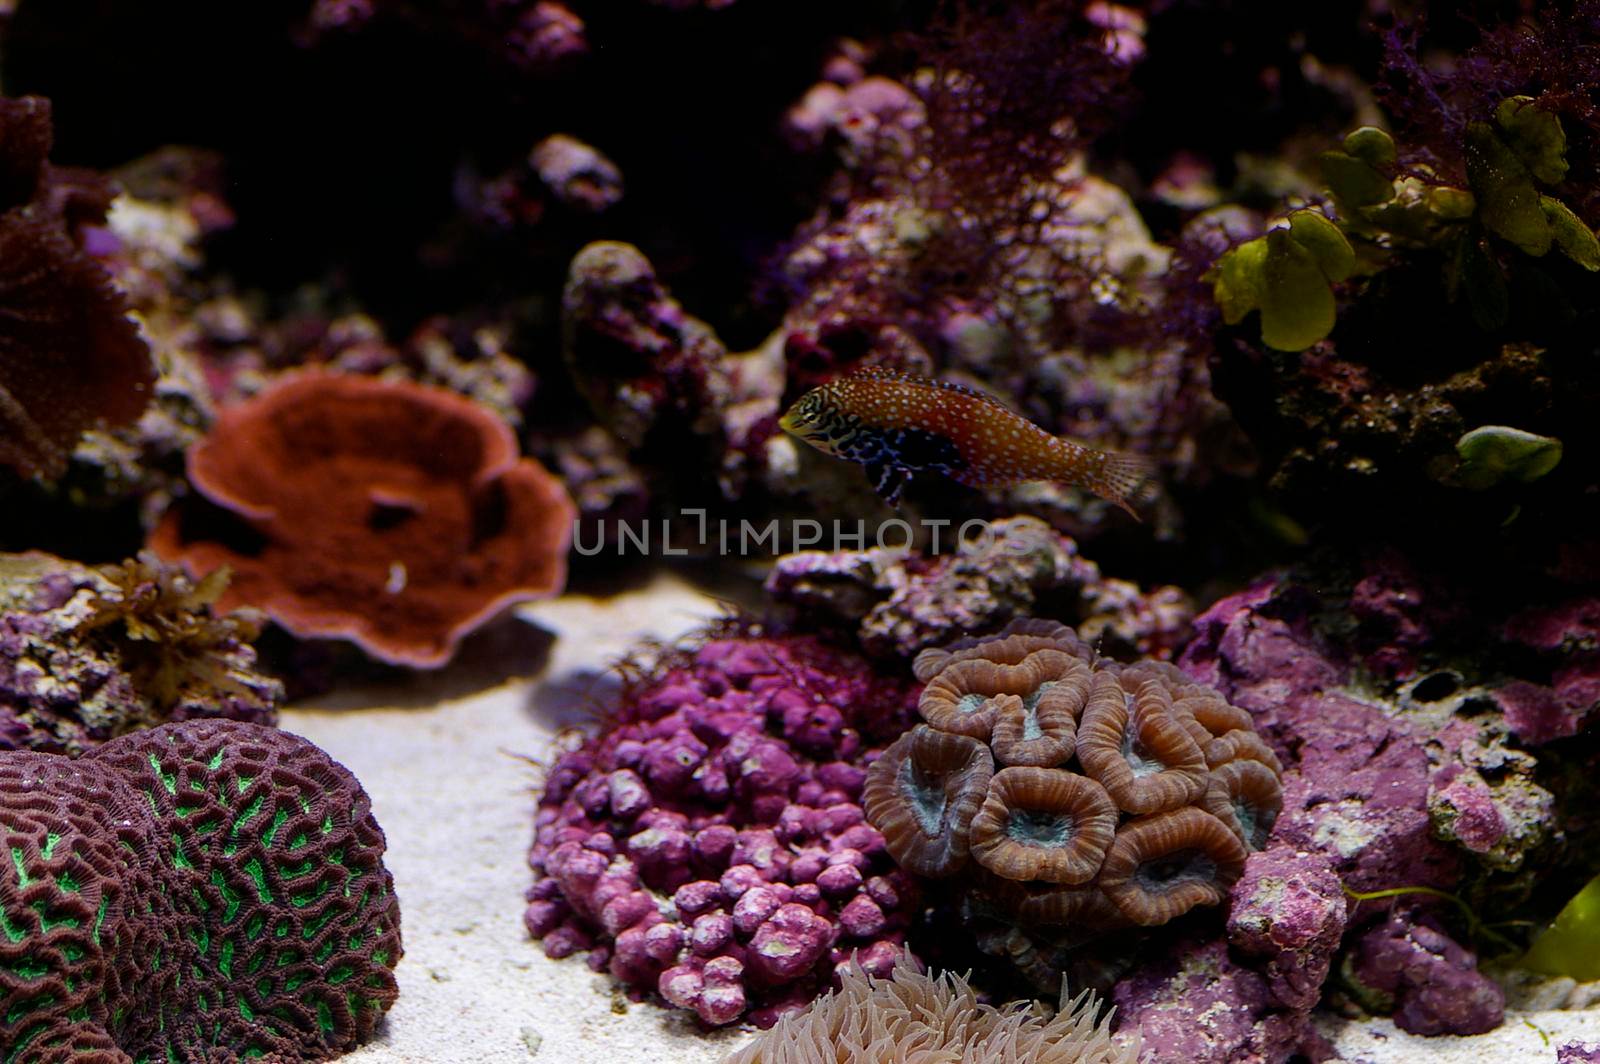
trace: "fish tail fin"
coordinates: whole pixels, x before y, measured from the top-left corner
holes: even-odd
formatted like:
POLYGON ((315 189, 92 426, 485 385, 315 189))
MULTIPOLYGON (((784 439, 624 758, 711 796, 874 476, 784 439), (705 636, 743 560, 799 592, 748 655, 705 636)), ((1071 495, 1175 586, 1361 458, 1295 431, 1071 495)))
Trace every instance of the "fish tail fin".
POLYGON ((1070 474, 1059 478, 1074 482, 1122 509, 1137 521, 1142 520, 1134 507, 1153 498, 1159 485, 1157 464, 1147 455, 1128 452, 1105 451, 1064 440, 1068 446, 1070 474))

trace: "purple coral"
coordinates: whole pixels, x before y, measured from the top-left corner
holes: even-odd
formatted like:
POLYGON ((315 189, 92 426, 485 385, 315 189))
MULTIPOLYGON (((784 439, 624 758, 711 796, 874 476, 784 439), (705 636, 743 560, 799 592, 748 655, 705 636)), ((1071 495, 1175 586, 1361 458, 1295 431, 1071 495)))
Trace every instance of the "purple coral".
POLYGON ((856 953, 867 970, 888 972, 917 899, 911 882, 892 865, 881 834, 863 820, 861 762, 908 721, 910 682, 880 678, 861 660, 807 637, 764 637, 751 633, 715 639, 632 686, 599 735, 560 757, 550 771, 538 812, 526 924, 553 958, 589 948, 591 962, 637 990, 649 991, 715 1025, 747 1017, 763 1025, 808 1001, 828 983, 835 966, 856 953))

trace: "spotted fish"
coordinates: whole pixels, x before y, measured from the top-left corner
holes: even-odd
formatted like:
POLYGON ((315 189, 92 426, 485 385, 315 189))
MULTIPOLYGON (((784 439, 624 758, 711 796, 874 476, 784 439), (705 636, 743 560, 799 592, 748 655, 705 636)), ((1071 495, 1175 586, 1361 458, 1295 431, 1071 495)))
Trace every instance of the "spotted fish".
POLYGON ((1048 433, 981 391, 957 383, 869 368, 808 391, 781 417, 780 427, 823 452, 862 464, 880 496, 893 506, 913 473, 937 472, 968 486, 978 487, 1032 480, 1053 480, 1081 486, 1137 517, 1132 504, 1153 478, 1153 467, 1144 456, 1105 451, 1048 433))

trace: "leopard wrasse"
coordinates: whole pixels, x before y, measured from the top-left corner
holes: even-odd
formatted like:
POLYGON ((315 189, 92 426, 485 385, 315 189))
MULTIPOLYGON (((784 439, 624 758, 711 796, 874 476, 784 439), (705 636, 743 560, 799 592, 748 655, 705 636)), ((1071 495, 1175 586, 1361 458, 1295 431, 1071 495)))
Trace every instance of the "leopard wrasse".
POLYGON ((1132 504, 1154 480, 1153 464, 1142 455, 1106 451, 1048 433, 983 392, 952 382, 869 368, 807 391, 781 418, 779 427, 825 453, 862 464, 879 495, 893 506, 912 475, 925 472, 939 473, 973 488, 1033 480, 1051 480, 1079 486, 1115 504, 1137 518, 1132 504))

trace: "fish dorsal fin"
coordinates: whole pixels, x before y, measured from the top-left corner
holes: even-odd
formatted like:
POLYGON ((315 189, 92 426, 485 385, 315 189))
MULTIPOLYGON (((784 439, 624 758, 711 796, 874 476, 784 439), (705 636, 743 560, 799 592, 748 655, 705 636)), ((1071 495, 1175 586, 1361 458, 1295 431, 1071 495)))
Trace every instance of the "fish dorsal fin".
POLYGON ((916 375, 882 367, 868 366, 854 371, 845 378, 905 384, 909 386, 937 389, 958 394, 981 401, 1010 413, 1010 408, 992 395, 971 386, 938 378, 916 375))

